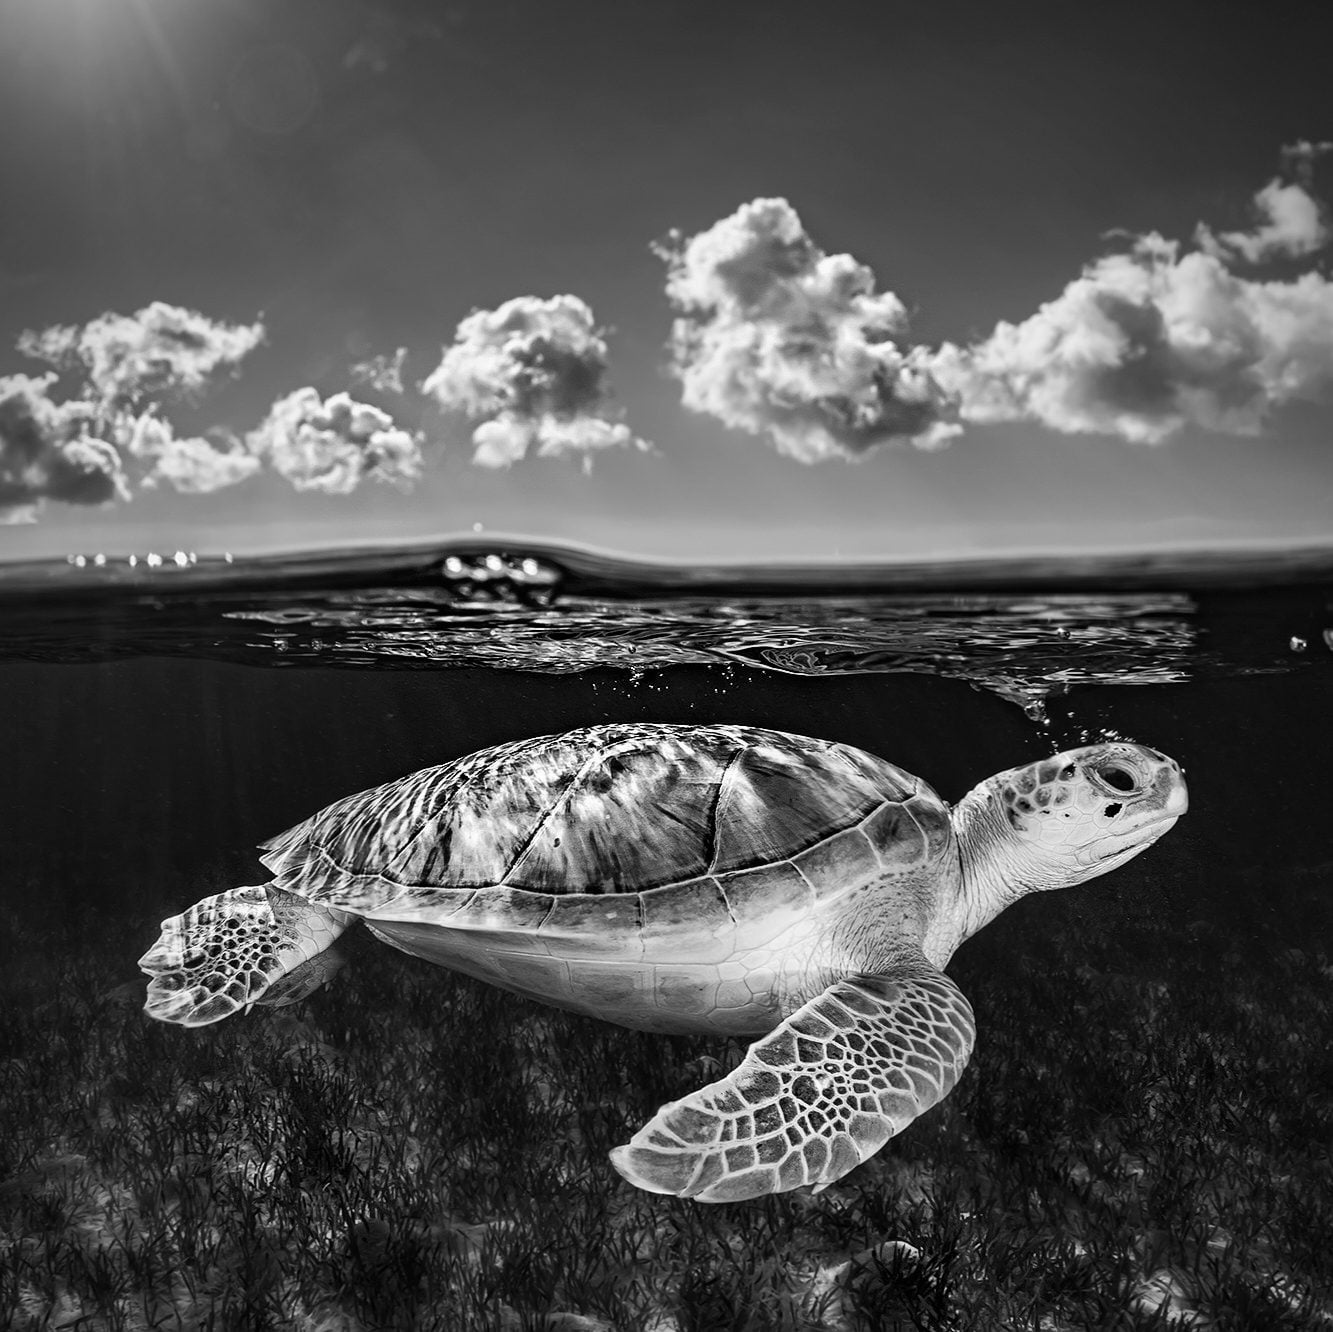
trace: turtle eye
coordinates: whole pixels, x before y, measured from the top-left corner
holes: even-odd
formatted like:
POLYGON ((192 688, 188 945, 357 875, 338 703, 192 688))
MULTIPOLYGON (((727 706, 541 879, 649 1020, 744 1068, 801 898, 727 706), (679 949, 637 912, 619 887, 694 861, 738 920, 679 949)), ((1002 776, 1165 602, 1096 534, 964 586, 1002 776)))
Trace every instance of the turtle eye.
POLYGON ((1136 783, 1132 775, 1122 768, 1113 765, 1098 769, 1098 774, 1106 784, 1116 790, 1127 793, 1136 789, 1136 783))

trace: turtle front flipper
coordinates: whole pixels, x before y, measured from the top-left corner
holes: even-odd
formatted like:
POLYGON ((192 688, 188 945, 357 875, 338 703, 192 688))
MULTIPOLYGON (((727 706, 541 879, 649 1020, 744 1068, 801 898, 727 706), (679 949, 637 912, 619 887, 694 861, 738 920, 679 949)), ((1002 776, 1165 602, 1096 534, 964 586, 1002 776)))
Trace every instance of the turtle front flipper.
POLYGON ((338 967, 338 959, 324 953, 352 922, 349 913, 325 908, 271 885, 237 888, 203 899, 181 914, 162 921, 160 938, 139 961, 140 968, 151 977, 144 1008, 149 1017, 194 1028, 218 1021, 257 1002, 291 1003, 311 992, 338 967))
POLYGON ((817 1192, 853 1169, 953 1089, 973 1048, 975 1029, 970 1004, 951 979, 921 958, 882 974, 858 976, 833 984, 752 1046, 743 1061, 726 1077, 666 1106, 627 1144, 611 1151, 612 1164, 628 1181, 646 1190, 712 1202, 731 1202, 814 1184, 817 1192))

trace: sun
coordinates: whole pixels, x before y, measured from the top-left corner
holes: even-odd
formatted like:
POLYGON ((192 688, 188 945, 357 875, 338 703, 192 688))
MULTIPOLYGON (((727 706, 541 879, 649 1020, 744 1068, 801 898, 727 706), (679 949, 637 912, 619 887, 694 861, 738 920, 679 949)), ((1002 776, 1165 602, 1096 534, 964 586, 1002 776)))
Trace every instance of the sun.
POLYGON ((83 207, 102 214, 141 210, 162 170, 164 144, 171 144, 176 126, 187 127, 197 100, 177 47, 205 34, 183 0, 5 0, 0 12, 0 77, 23 90, 23 100, 30 110, 39 147, 36 171, 73 184, 83 196, 83 207))
POLYGON ((181 27, 190 7, 181 0, 6 0, 0 16, 0 62, 48 79, 47 92, 72 101, 79 97, 87 107, 111 110, 145 79, 155 83, 164 81, 181 92, 182 70, 171 49, 170 29, 181 27))

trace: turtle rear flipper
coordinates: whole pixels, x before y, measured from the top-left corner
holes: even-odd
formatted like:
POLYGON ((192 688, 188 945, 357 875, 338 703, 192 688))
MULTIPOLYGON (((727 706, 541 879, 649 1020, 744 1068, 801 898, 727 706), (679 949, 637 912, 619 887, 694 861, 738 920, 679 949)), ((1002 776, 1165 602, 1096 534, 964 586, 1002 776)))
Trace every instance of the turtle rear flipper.
POLYGON ((337 969, 337 963, 321 965, 318 959, 352 922, 349 913, 323 908, 271 884, 233 889, 202 900, 179 915, 163 920, 159 939, 138 962, 150 979, 144 1011, 155 1019, 191 1027, 214 1023, 271 995, 270 1002, 289 1003, 304 997, 337 969))
POLYGON ((857 976, 830 986, 751 1047, 744 1060, 728 1076, 666 1106, 629 1143, 611 1152, 614 1168, 639 1188, 708 1202, 737 1201, 812 1184, 817 1192, 853 1169, 953 1088, 965 1066, 975 1040, 971 1007, 955 983, 921 957, 882 974, 857 976))

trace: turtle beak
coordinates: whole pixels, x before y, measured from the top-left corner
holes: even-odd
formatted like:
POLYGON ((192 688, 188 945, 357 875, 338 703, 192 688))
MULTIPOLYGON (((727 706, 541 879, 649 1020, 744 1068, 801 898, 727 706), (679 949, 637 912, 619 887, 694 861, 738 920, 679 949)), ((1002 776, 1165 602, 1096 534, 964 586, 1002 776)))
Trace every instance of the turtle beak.
POLYGON ((1189 802, 1183 767, 1171 758, 1157 750, 1142 746, 1140 752, 1150 765, 1149 780, 1144 783, 1145 787, 1152 787, 1147 799, 1150 808, 1152 801, 1158 802, 1162 817, 1176 819, 1188 810, 1189 802))
POLYGON ((1187 790, 1182 779, 1177 785, 1169 797, 1164 811, 1169 815, 1176 817, 1184 814, 1189 809, 1189 799, 1187 790))
POLYGON ((1157 775, 1154 783, 1153 798, 1159 801, 1163 818, 1177 819, 1187 811, 1189 806, 1188 790, 1181 767, 1173 761, 1168 759, 1163 764, 1157 775))

